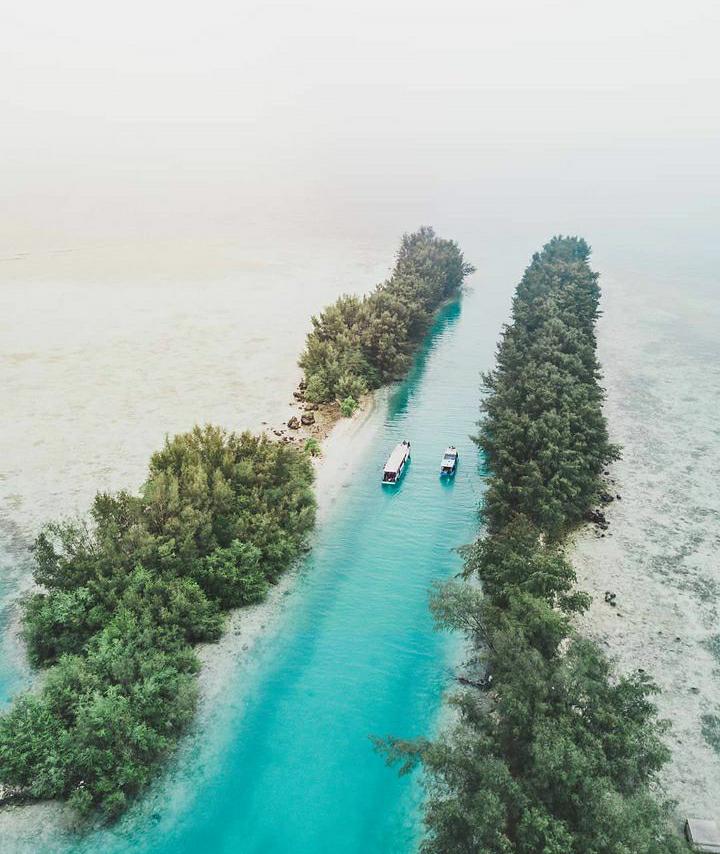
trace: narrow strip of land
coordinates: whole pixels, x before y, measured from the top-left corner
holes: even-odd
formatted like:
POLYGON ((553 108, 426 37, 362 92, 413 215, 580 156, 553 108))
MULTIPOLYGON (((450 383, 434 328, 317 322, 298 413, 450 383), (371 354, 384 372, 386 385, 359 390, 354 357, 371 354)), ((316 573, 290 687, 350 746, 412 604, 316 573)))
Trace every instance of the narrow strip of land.
MULTIPOLYGON (((321 450, 312 436, 299 448, 285 438, 236 434, 208 425, 171 438, 151 457, 147 478, 137 493, 97 494, 87 518, 48 524, 34 545, 36 588, 23 603, 23 634, 32 664, 46 673, 39 690, 20 695, 0 721, 0 798, 19 802, 61 799, 82 815, 115 820, 152 781, 194 719, 199 665, 195 645, 220 639, 228 611, 259 602, 304 551, 316 517, 311 458, 321 450)), ((354 300, 353 323, 334 305, 315 321, 302 362, 307 374, 300 397, 324 403, 330 419, 356 410, 358 396, 405 373, 440 303, 456 293, 470 270, 456 244, 426 228, 403 238, 392 277, 363 300, 354 300), (323 377, 323 394, 318 393, 319 377, 323 377)), ((315 419, 311 409, 302 417, 311 424, 315 419)))
POLYGON ((478 441, 489 472, 483 504, 484 535, 465 551, 465 577, 482 585, 451 581, 436 597, 432 606, 439 625, 464 631, 483 670, 463 679, 467 688, 453 699, 459 711, 458 724, 434 741, 407 742, 392 738, 378 744, 406 772, 421 763, 426 771, 425 852, 458 852, 610 854, 657 854, 683 850, 683 843, 669 829, 668 811, 654 790, 661 768, 670 759, 652 700, 656 687, 642 670, 618 677, 596 644, 577 635, 574 618, 588 608, 589 596, 577 589, 575 571, 564 555, 563 544, 568 533, 592 512, 593 503, 604 489, 601 472, 619 452, 608 440, 596 352, 595 331, 600 295, 597 278, 588 265, 589 247, 579 238, 554 238, 534 257, 516 291, 511 324, 503 331, 495 369, 487 374, 478 441))

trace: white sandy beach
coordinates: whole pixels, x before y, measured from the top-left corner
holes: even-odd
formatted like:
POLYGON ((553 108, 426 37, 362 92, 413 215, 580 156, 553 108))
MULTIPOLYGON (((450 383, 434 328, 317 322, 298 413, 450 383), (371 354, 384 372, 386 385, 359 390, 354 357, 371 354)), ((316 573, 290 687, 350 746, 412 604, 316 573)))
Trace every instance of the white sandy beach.
MULTIPOLYGON (((278 628, 284 607, 296 584, 302 565, 301 560, 298 565, 290 569, 270 591, 266 599, 259 604, 235 610, 229 615, 224 636, 218 643, 200 645, 197 649, 202 665, 199 681, 201 696, 200 707, 209 707, 218 699, 226 683, 228 670, 240 667, 251 669, 253 648, 261 638, 270 636, 278 628)), ((372 439, 378 417, 382 413, 387 397, 387 391, 381 391, 373 395, 367 395, 352 418, 344 418, 337 421, 322 444, 322 455, 314 459, 315 475, 315 490, 318 503, 317 525, 321 525, 327 520, 341 492, 350 482, 362 449, 368 445, 372 439)))

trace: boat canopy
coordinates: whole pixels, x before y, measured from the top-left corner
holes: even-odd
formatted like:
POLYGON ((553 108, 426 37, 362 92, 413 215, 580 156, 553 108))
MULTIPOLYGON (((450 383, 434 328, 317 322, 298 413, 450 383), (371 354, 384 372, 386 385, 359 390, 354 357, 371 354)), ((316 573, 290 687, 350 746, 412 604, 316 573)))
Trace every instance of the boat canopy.
POLYGON ((406 457, 409 451, 409 444, 401 443, 395 447, 386 463, 384 471, 388 473, 397 473, 406 457))

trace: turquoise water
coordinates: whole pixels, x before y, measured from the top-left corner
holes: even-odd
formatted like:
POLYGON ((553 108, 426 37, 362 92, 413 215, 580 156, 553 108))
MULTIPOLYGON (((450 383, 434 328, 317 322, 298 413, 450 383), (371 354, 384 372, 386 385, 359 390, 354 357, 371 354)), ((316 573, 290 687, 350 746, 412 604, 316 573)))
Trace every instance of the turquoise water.
POLYGON ((401 852, 414 850, 418 840, 420 788, 416 777, 399 778, 373 750, 369 736, 393 734, 409 737, 431 734, 438 722, 442 694, 452 683, 451 664, 459 650, 457 639, 433 631, 427 596, 433 582, 450 577, 461 568, 453 549, 473 538, 482 483, 477 452, 469 437, 477 419, 480 371, 489 365, 500 319, 485 312, 478 293, 472 293, 443 309, 409 377, 392 393, 386 411, 378 414, 373 440, 364 451, 353 480, 318 529, 316 541, 276 634, 256 653, 261 657, 250 681, 229 679, 223 697, 230 712, 220 716, 222 748, 210 764, 199 746, 194 781, 192 755, 167 775, 165 799, 155 797, 152 815, 138 807, 116 829, 68 845, 73 850, 188 854, 199 851, 218 852, 318 854, 322 852, 401 852), (412 461, 399 487, 389 489, 380 485, 381 467, 394 444, 406 437, 412 441, 412 461), (457 476, 449 482, 438 478, 441 453, 449 442, 459 447, 460 461, 457 476), (181 806, 173 801, 173 773, 187 775, 194 790, 181 806))

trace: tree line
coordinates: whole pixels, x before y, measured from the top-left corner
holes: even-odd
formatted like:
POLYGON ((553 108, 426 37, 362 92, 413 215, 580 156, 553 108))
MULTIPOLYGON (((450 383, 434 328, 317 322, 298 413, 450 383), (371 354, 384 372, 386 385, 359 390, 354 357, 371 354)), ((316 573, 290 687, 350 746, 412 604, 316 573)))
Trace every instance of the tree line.
MULTIPOLYGON (((151 459, 147 479, 138 493, 97 494, 87 518, 49 523, 34 543, 36 590, 22 602, 22 631, 31 663, 44 672, 39 688, 19 696, 0 718, 0 782, 29 799, 64 798, 83 815, 96 811, 114 819, 149 782, 193 719, 197 697, 195 644, 219 640, 227 610, 260 601, 272 583, 302 551, 316 514, 309 457, 318 451, 311 439, 305 452, 246 433, 236 434, 209 425, 171 438, 151 459)), ((351 414, 361 393, 404 374, 437 306, 455 293, 471 270, 454 242, 437 238, 429 227, 403 237, 392 276, 365 299, 344 296, 315 319, 301 361, 307 381, 306 398, 315 402, 341 400, 343 412, 351 414)))
POLYGON ((20 696, 0 719, 0 781, 33 799, 62 798, 84 814, 98 809, 108 817, 116 817, 150 780, 192 720, 196 704, 198 660, 193 645, 220 639, 226 610, 262 600, 268 588, 303 550, 316 513, 309 456, 291 447, 245 433, 227 433, 218 427, 206 426, 171 438, 150 460, 148 477, 138 493, 97 494, 88 519, 55 522, 43 529, 34 545, 36 590, 23 604, 23 633, 32 663, 46 672, 39 689, 20 696))
POLYGON ((595 339, 600 289, 588 262, 590 249, 582 238, 555 237, 533 258, 516 291, 511 324, 503 330, 494 370, 484 377, 485 394, 478 441, 489 471, 483 509, 484 535, 464 550, 464 580, 447 583, 437 591, 431 604, 438 627, 464 631, 484 675, 452 698, 458 721, 433 741, 379 740, 378 746, 404 773, 422 765, 427 795, 424 816, 427 832, 421 848, 427 854, 671 854, 687 848, 669 829, 669 808, 658 787, 658 773, 671 756, 662 739, 667 725, 658 719, 653 697, 658 689, 642 671, 619 676, 595 643, 578 635, 572 619, 589 607, 590 597, 576 588, 576 574, 563 549, 565 538, 599 496, 603 467, 618 456, 619 449, 608 441, 595 339))
POLYGON ((353 405, 365 392, 402 377, 409 367, 413 354, 428 328, 433 314, 440 304, 457 293, 465 278, 475 269, 465 262, 456 242, 438 238, 432 228, 425 227, 403 237, 393 272, 388 280, 380 284, 366 297, 344 295, 312 320, 312 331, 307 335, 306 347, 299 361, 305 376, 305 397, 312 402, 348 401, 345 407, 351 413, 353 405))

